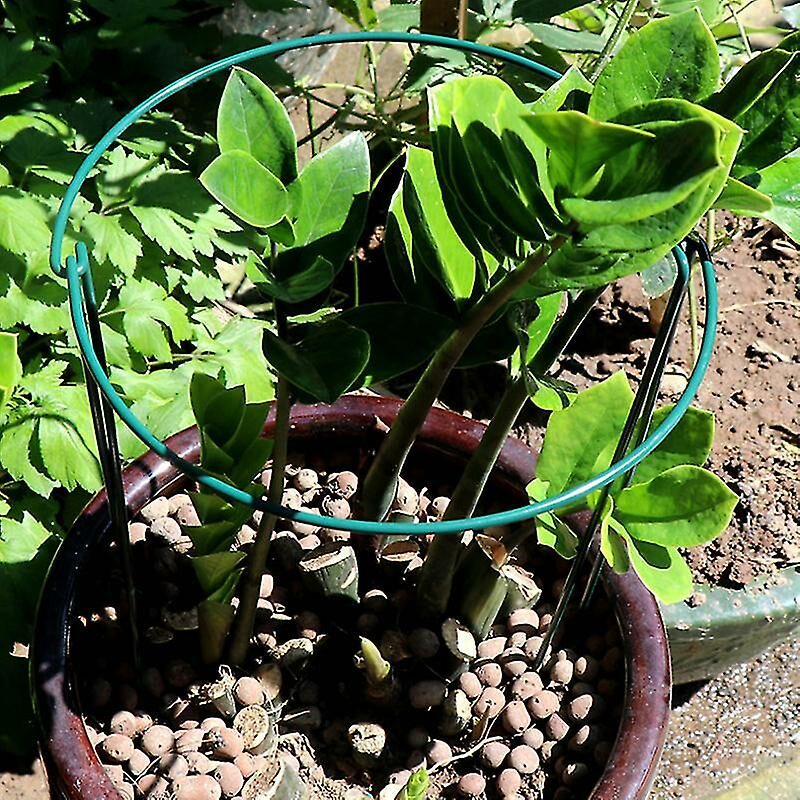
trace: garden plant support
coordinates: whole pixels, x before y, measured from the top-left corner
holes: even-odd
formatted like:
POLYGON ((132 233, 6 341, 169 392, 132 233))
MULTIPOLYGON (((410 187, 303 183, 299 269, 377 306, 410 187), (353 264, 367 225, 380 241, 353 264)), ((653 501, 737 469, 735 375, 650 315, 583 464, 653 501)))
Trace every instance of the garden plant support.
MULTIPOLYGON (((180 456, 152 434, 125 404, 108 379, 88 249, 82 241, 62 265, 64 236, 70 212, 85 179, 117 137, 127 128, 167 98, 204 79, 237 64, 298 49, 331 44, 389 42, 439 46, 496 59, 556 80, 560 73, 530 59, 492 47, 442 36, 399 32, 358 32, 307 37, 248 50, 203 67, 176 81, 138 105, 104 135, 78 169, 65 194, 55 223, 51 251, 51 269, 68 280, 70 311, 88 376, 87 385, 111 512, 113 531, 122 548, 131 613, 131 645, 136 654, 136 631, 133 578, 126 552, 129 546, 120 461, 113 418, 114 412, 148 447, 203 486, 232 501, 291 520, 359 534, 380 535, 443 535, 531 520, 541 514, 561 508, 600 489, 604 494, 581 541, 550 629, 547 642, 557 637, 592 544, 608 488, 616 479, 630 479, 637 464, 663 442, 689 408, 708 367, 713 348, 717 317, 717 299, 713 265, 705 244, 690 240, 672 250, 679 269, 662 326, 655 342, 611 466, 589 480, 555 496, 514 509, 476 517, 424 523, 378 522, 335 518, 294 510, 247 494, 209 474, 180 456), (658 428, 646 435, 690 274, 690 263, 696 255, 701 262, 706 296, 706 319, 698 358, 682 396, 658 428)), ((582 601, 590 597, 602 562, 598 558, 582 601)))

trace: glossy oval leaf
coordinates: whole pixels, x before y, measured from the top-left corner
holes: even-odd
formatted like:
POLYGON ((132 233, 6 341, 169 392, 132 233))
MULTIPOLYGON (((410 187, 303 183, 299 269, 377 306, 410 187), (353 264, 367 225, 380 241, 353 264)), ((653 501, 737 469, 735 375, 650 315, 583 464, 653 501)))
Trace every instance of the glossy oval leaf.
POLYGON ((321 402, 332 403, 352 386, 363 372, 369 362, 370 346, 369 336, 365 332, 336 319, 313 327, 309 334, 298 344, 292 344, 284 341, 268 330, 264 330, 263 349, 268 362, 287 380, 303 393, 321 402))
POLYGON ((240 67, 235 67, 228 78, 218 110, 217 123, 217 138, 221 152, 240 150, 248 153, 273 174, 285 185, 293 181, 298 175, 296 135, 286 109, 275 93, 254 74, 240 67))
POLYGON ((771 208, 767 211, 760 211, 757 215, 771 220, 796 242, 800 242, 800 147, 777 162, 754 174, 747 177, 746 181, 771 200, 771 208))
POLYGON ((329 288, 334 278, 334 271, 330 262, 323 258, 319 257, 295 273, 279 279, 272 275, 267 266, 252 252, 245 261, 245 270, 248 277, 262 293, 269 297, 290 304, 303 302, 319 294, 329 288))
POLYGON ((269 227, 280 221, 286 214, 288 207, 288 196, 283 184, 268 170, 246 151, 233 150, 220 154, 199 176, 203 185, 225 208, 248 224, 258 227, 269 227))
POLYGON ((409 371, 426 361, 456 327, 451 319, 428 309, 403 303, 387 303, 363 305, 342 313, 337 319, 367 333, 370 344, 370 357, 360 381, 365 385, 387 380, 409 371))
POLYGON ((418 260, 447 290, 452 297, 457 300, 470 298, 475 284, 476 272, 475 258, 459 237, 446 211, 431 151, 410 146, 407 156, 405 174, 403 178, 403 205, 411 235, 411 260, 418 260))
MULTIPOLYGON (((675 466, 688 465, 702 466, 707 461, 713 445, 715 423, 714 414, 695 407, 690 407, 673 430, 661 444, 637 466, 633 480, 635 484, 646 482, 675 466)), ((654 431, 666 418, 673 409, 674 405, 668 405, 655 410, 650 428, 654 431)))
POLYGON ((536 468, 536 477, 549 483, 551 496, 591 478, 609 465, 623 428, 633 399, 633 393, 624 372, 618 372, 606 380, 579 393, 571 405, 566 409, 552 413, 548 422, 542 447, 536 468))
POLYGON ((676 466, 646 482, 623 490, 616 499, 615 517, 622 523, 633 538, 667 547, 690 547, 710 541, 727 528, 738 498, 720 479, 708 471, 696 466, 676 466))
POLYGON ((717 89, 720 73, 719 56, 714 38, 698 11, 693 9, 684 13, 652 21, 629 38, 599 75, 589 106, 589 114, 599 119, 610 119, 627 109, 657 98, 679 98, 695 101, 705 98, 717 89))

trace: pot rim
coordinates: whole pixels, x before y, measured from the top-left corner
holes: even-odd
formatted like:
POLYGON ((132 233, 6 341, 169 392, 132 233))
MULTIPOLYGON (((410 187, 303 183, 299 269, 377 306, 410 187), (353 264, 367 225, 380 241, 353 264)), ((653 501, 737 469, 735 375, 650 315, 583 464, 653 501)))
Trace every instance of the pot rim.
MULTIPOLYGON (((30 678, 41 748, 53 789, 56 784, 69 800, 121 800, 95 753, 82 720, 69 658, 72 612, 81 573, 93 550, 110 532, 105 489, 91 500, 63 541, 51 565, 41 593, 30 657, 30 678)), ((587 800, 632 800, 647 797, 666 737, 671 695, 671 675, 667 639, 658 604, 634 573, 619 575, 604 566, 603 579, 614 606, 625 651, 625 696, 619 730, 607 766, 587 800)), ((398 399, 351 394, 330 405, 294 406, 290 423, 292 438, 309 438, 320 429, 356 435, 374 430, 378 419, 391 425, 402 403, 398 399)), ((165 490, 184 476, 168 462, 150 450, 122 471, 126 503, 132 517, 157 493, 165 490)), ((417 440, 420 444, 439 447, 456 454, 469 453, 479 442, 486 425, 436 407, 430 413, 417 440)), ((495 470, 507 479, 523 486, 533 478, 535 456, 525 444, 510 436, 502 450, 495 470)), ((168 444, 185 459, 199 459, 197 428, 190 428, 171 437, 168 444)), ((275 426, 272 413, 263 430, 268 436, 275 426)))

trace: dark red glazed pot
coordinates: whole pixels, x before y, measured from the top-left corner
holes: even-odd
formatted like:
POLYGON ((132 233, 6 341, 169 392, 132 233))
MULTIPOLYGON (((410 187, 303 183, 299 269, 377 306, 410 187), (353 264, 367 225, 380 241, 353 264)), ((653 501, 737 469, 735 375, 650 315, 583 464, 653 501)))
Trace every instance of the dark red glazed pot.
MULTIPOLYGON (((105 491, 100 493, 89 504, 65 539, 53 563, 43 589, 31 655, 31 678, 39 727, 41 748, 54 797, 69 800, 121 800, 94 752, 83 725, 71 660, 71 635, 77 589, 92 554, 108 542, 110 527, 105 491)), ((648 794, 665 738, 669 714, 671 682, 667 639, 656 601, 633 574, 619 576, 606 569, 603 580, 616 612, 626 656, 625 701, 618 736, 607 766, 589 800, 642 800, 648 794)), ((298 449, 313 440, 314 450, 323 452, 332 444, 369 447, 380 440, 377 418, 391 425, 401 403, 392 399, 367 396, 348 396, 329 406, 299 406, 292 409, 291 440, 298 449)), ((484 425, 448 411, 433 409, 414 448, 421 458, 433 453, 461 463, 480 441, 484 425)), ((128 511, 132 517, 158 493, 174 491, 185 478, 170 464, 149 451, 122 473, 128 511)), ((509 438, 500 456, 493 480, 520 493, 533 475, 535 455, 519 441, 509 438)), ((171 438, 168 444, 185 459, 198 461, 199 441, 194 427, 171 438)), ((264 431, 270 435, 273 423, 269 420, 264 431)))

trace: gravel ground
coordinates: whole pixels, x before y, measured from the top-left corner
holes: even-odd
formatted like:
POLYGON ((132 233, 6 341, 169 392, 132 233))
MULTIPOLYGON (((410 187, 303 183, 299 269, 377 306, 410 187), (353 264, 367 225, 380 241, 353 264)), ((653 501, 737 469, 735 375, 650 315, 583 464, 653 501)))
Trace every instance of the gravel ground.
MULTIPOLYGON (((800 753, 800 636, 785 642, 746 664, 731 668, 714 680, 692 690, 688 687, 676 690, 668 740, 652 794, 653 800, 706 800, 734 787, 750 776, 797 758, 800 753)), ((794 781, 794 793, 785 794, 787 798, 800 798, 796 772, 785 776, 785 781, 794 781)), ((763 796, 755 789, 740 795, 743 800, 754 800, 763 796)))

